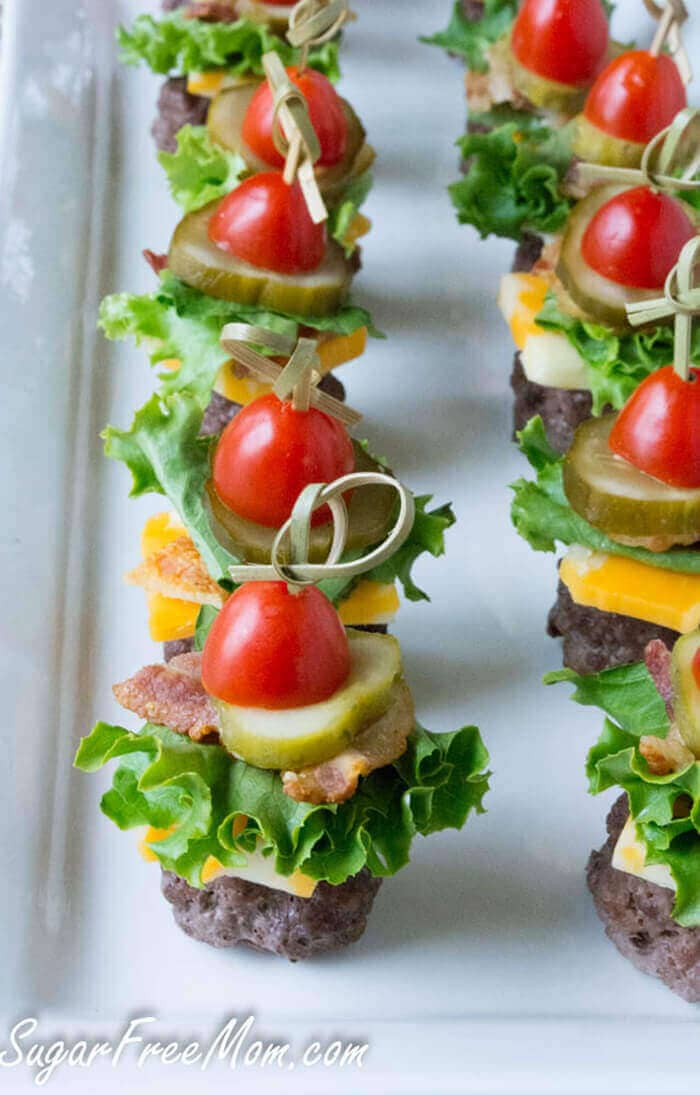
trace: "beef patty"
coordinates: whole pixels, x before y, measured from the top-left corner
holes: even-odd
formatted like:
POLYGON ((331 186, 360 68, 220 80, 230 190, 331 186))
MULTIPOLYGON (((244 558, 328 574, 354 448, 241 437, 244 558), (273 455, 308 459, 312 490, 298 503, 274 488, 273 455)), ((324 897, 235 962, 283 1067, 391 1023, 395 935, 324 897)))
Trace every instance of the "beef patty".
POLYGON ((516 352, 510 382, 515 397, 513 419, 514 431, 522 430, 534 416, 541 415, 549 443, 559 453, 564 454, 571 446, 576 428, 592 415, 592 396, 588 390, 571 390, 541 385, 528 380, 522 367, 521 354, 516 352))
POLYGON ((598 913, 608 936, 623 956, 643 972, 659 978, 675 993, 691 1003, 700 1002, 700 929, 681 927, 671 916, 674 900, 672 891, 612 868, 612 855, 628 815, 627 799, 624 794, 614 805, 607 819, 608 839, 600 850, 592 852, 587 869, 587 880, 598 913))
POLYGON ((325 882, 319 882, 311 898, 302 898, 238 878, 220 877, 201 890, 194 888, 172 872, 163 871, 161 885, 163 895, 171 903, 176 923, 187 934, 214 947, 232 947, 242 943, 296 961, 339 949, 357 941, 363 933, 381 880, 364 870, 341 885, 333 886, 325 882))

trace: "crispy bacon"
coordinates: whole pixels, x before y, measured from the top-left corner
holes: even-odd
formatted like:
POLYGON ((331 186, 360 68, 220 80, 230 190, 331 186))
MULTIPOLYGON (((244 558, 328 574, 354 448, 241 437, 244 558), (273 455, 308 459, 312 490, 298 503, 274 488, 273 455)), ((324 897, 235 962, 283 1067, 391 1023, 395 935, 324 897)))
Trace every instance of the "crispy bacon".
POLYGON ((163 253, 157 253, 149 249, 144 249, 142 252, 143 257, 158 277, 167 266, 168 260, 168 255, 163 253))
POLYGON ((222 607, 225 597, 221 587, 211 578, 205 565, 191 538, 186 533, 172 541, 150 556, 125 576, 126 582, 140 587, 149 593, 158 593, 164 596, 185 601, 222 607))
POLYGON ((228 23, 235 22, 239 17, 234 7, 220 0, 197 0, 187 6, 183 13, 185 18, 198 20, 206 22, 217 22, 228 23))
POLYGON ((166 665, 154 665, 146 666, 124 682, 114 685, 113 692, 118 702, 127 709, 155 724, 165 726, 198 742, 210 740, 218 735, 218 722, 216 710, 201 681, 201 653, 188 653, 174 658, 166 665))
POLYGON ((674 713, 673 703, 674 697, 671 675, 671 652, 663 641, 659 639, 653 639, 647 645, 644 652, 644 661, 658 691, 665 703, 667 712, 670 718, 673 719, 674 713))
POLYGON ((404 682, 395 686, 390 707, 384 715, 356 737, 352 746, 325 763, 305 768, 297 772, 287 771, 282 774, 284 792, 294 800, 314 804, 343 802, 352 797, 357 789, 359 779, 397 759, 405 752, 408 737, 416 724, 412 695, 404 682))

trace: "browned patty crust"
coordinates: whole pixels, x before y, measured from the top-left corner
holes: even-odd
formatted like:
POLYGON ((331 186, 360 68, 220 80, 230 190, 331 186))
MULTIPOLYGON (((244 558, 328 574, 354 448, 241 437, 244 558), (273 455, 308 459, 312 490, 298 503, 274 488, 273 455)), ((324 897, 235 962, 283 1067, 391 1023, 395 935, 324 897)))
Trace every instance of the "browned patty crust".
POLYGON ((671 916, 674 899, 672 891, 613 868, 611 863, 613 852, 628 815, 627 797, 623 794, 610 811, 607 821, 608 839, 600 850, 592 852, 587 869, 587 880, 598 913, 605 927, 606 933, 622 955, 643 972, 659 978, 675 993, 691 1003, 700 1002, 700 929, 681 927, 671 916))
POLYGON ((177 133, 187 124, 194 126, 204 125, 207 119, 210 101, 205 97, 190 94, 187 90, 187 77, 170 77, 162 84, 157 103, 157 114, 151 129, 152 136, 159 151, 174 153, 177 149, 177 133))
POLYGON ((542 419, 549 444, 559 453, 564 454, 571 446, 576 428, 592 415, 592 396, 588 390, 571 390, 541 385, 528 380, 523 369, 520 352, 515 353, 510 383, 514 396, 514 431, 521 431, 533 417, 539 415, 542 419))
POLYGON ((305 899, 237 878, 220 877, 202 889, 195 889, 175 874, 163 870, 161 884, 163 895, 171 903, 176 922, 185 933, 214 947, 231 947, 242 944, 296 961, 342 948, 358 940, 363 933, 381 880, 364 870, 338 887, 321 881, 312 896, 305 899))
POLYGON ((676 632, 629 616, 606 612, 577 604, 564 583, 559 580, 556 600, 549 614, 547 630, 550 636, 563 638, 563 664, 581 674, 596 673, 608 668, 643 661, 646 644, 655 639, 661 639, 670 649, 680 635, 676 632))

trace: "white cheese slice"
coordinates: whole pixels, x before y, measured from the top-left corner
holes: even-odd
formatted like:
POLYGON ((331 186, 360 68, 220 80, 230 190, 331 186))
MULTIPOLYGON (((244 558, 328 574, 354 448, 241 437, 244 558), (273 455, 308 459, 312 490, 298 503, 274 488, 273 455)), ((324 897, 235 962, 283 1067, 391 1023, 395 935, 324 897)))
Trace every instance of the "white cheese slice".
POLYGON ((647 864, 645 848, 642 842, 638 839, 634 822, 629 816, 618 840, 612 858, 612 866, 616 869, 668 889, 675 891, 676 885, 669 867, 664 864, 647 864))
POLYGON ((564 335, 553 331, 543 331, 528 335, 521 353, 521 360, 526 377, 529 381, 542 385, 568 390, 587 389, 587 366, 584 359, 564 335))

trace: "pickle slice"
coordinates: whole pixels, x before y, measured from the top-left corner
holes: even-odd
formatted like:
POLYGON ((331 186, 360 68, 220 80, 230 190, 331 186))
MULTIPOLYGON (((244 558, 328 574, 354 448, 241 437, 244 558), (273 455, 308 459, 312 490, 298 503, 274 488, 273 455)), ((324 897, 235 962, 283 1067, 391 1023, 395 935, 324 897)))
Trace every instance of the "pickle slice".
POLYGON ((617 414, 607 414, 587 421, 577 428, 572 446, 565 459, 563 469, 564 491, 573 509, 588 522, 619 542, 632 546, 642 546, 654 551, 667 550, 674 545, 691 544, 700 539, 700 489, 676 488, 646 474, 610 450, 608 440, 617 414))
POLYGON ((684 742, 696 757, 700 757, 700 691, 693 670, 693 661, 700 648, 700 631, 695 631, 678 639, 673 650, 671 662, 671 674, 674 692, 674 715, 684 742))
POLYGON ((583 113, 576 117, 573 128, 572 149, 575 155, 584 161, 611 166, 627 168, 636 168, 640 166, 645 148, 645 144, 619 138, 606 133, 587 119, 583 113))
MULTIPOLYGON (((270 165, 256 155, 243 139, 242 131, 245 114, 259 83, 223 90, 214 100, 208 113, 207 126, 212 140, 229 151, 241 154, 252 174, 271 170, 270 165)), ((348 137, 345 155, 339 163, 331 166, 320 166, 315 169, 319 188, 326 199, 331 202, 339 198, 351 180, 360 176, 372 165, 375 153, 365 140, 365 131, 359 119, 347 100, 341 100, 348 127, 348 137)))
POLYGON ((514 86, 529 102, 541 110, 554 112, 572 116, 582 109, 588 89, 563 84, 540 75, 524 67, 516 58, 509 44, 508 50, 511 73, 514 86))
POLYGON ((599 274, 584 261, 582 254, 582 241, 588 224, 602 206, 627 188, 623 186, 605 185, 596 188, 573 209, 562 242, 560 257, 556 271, 557 276, 576 305, 593 321, 621 331, 630 329, 625 310, 625 304, 659 297, 660 289, 641 289, 621 285, 599 274))
POLYGON ((170 245, 168 267, 173 274, 187 284, 210 296, 241 304, 255 304, 275 310, 294 314, 323 316, 336 312, 346 299, 352 277, 352 267, 338 244, 331 240, 327 242, 325 258, 317 269, 306 274, 285 275, 255 267, 222 250, 208 238, 208 224, 218 205, 217 201, 185 216, 177 226, 170 245))
MULTIPOLYGON (((224 547, 243 562, 268 564, 270 560, 271 549, 277 530, 246 520, 225 506, 218 496, 210 479, 206 486, 211 524, 215 534, 224 547)), ((395 506, 395 493, 389 486, 371 485, 353 493, 348 506, 349 524, 347 539, 347 552, 361 552, 382 540, 391 527, 395 506)), ((310 562, 321 562, 327 557, 332 541, 332 524, 328 523, 311 528, 310 545, 310 562)), ((355 440, 355 471, 388 471, 373 460, 355 440)))
POLYGON ((221 741, 228 751, 257 767, 276 770, 296 770, 326 761, 342 752, 367 725, 383 716, 397 697, 397 688, 401 687, 402 662, 398 641, 390 636, 349 630, 347 632, 350 651, 351 671, 346 683, 326 701, 299 708, 280 710, 237 706, 214 700, 219 713, 221 741))
POLYGON ((289 23, 290 9, 289 5, 259 2, 259 0, 237 0, 236 8, 239 18, 247 18, 254 22, 266 24, 275 34, 284 35, 288 29, 289 23))

